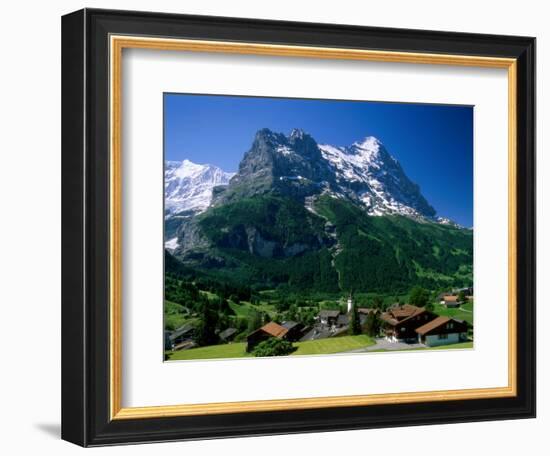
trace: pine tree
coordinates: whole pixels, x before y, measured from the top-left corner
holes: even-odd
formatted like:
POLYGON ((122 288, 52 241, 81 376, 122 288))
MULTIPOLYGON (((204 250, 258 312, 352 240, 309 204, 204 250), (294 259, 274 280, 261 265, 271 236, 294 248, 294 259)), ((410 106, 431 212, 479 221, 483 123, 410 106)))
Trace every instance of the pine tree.
POLYGON ((366 331, 369 336, 373 337, 377 337, 379 333, 380 329, 380 321, 375 312, 371 312, 367 315, 366 326, 366 331))
POLYGON ((206 306, 202 310, 201 320, 197 328, 197 335, 196 340, 199 345, 215 345, 218 341, 218 337, 215 331, 218 324, 218 315, 216 311, 212 311, 206 306))
POLYGON ((248 332, 250 333, 254 331, 262 326, 262 317, 261 313, 256 311, 252 311, 249 315, 248 326, 248 332))
POLYGON ((358 312, 356 307, 355 306, 352 308, 351 317, 351 331, 353 335, 356 335, 361 334, 361 326, 358 312))
POLYGON ((409 297, 409 303, 418 307, 424 307, 428 304, 429 298, 429 292, 425 289, 419 286, 415 286, 411 291, 409 297))

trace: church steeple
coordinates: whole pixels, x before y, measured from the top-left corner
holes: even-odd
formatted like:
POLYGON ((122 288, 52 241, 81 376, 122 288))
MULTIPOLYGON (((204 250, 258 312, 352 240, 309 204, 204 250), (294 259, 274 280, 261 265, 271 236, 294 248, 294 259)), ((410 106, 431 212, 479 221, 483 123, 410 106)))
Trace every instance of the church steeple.
POLYGON ((347 313, 350 314, 353 310, 354 305, 352 292, 351 289, 347 300, 347 313))

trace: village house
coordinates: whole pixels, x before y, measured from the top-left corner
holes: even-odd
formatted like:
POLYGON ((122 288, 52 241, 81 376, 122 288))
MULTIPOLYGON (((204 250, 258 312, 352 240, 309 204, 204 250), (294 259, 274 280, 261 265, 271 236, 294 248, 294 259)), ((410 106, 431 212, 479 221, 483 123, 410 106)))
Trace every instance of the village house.
POLYGON ((260 328, 256 330, 247 336, 247 344, 246 351, 250 352, 260 343, 272 337, 280 339, 284 339, 288 331, 288 329, 274 322, 269 322, 260 328))
POLYGON ((458 301, 458 296, 450 295, 446 295, 448 296, 444 296, 440 304, 445 306, 448 308, 454 308, 459 307, 460 303, 459 299, 458 301))
POLYGON ((336 321, 336 326, 339 327, 348 326, 350 323, 350 315, 348 314, 339 314, 336 321))
POLYGON ((323 325, 330 326, 336 325, 339 314, 340 316, 340 311, 338 310, 323 310, 319 312, 318 317, 319 322, 323 325))
POLYGON ((285 339, 291 342, 297 341, 303 337, 304 333, 304 326, 302 323, 291 321, 285 321, 280 325, 284 328, 288 330, 285 336, 285 339))
POLYGON ((302 336, 297 340, 306 341, 332 337, 344 332, 348 329, 350 318, 347 313, 343 313, 338 310, 321 310, 315 318, 316 322, 312 327, 302 328, 302 336))
POLYGON ((430 347, 456 343, 467 340, 468 325, 466 322, 443 316, 440 316, 419 327, 415 331, 418 336, 418 342, 430 347))
POLYGON ((169 336, 170 343, 171 343, 173 348, 177 350, 181 348, 185 344, 192 342, 196 332, 195 328, 192 324, 188 323, 178 328, 172 332, 169 336))
POLYGON ((235 337, 238 332, 239 331, 235 328, 228 328, 218 334, 221 342, 230 342, 235 337))
POLYGON ((381 314, 380 318, 382 322, 385 337, 388 341, 395 342, 416 342, 418 339, 417 328, 433 320, 438 316, 433 313, 428 311, 424 308, 420 308, 406 303, 405 305, 394 307, 381 314))

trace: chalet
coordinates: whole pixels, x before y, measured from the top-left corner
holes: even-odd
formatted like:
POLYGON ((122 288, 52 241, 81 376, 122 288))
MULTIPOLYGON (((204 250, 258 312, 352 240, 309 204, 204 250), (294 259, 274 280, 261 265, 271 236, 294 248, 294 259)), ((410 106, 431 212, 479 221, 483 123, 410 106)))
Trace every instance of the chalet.
POLYGON ((408 304, 401 306, 392 308, 380 315, 385 336, 386 339, 392 342, 415 342, 419 339, 415 329, 437 318, 438 316, 424 309, 408 304))
POLYGON ((336 321, 336 325, 337 327, 341 327, 348 326, 350 323, 350 318, 349 314, 339 314, 336 321))
POLYGON ((340 311, 338 310, 323 310, 318 313, 318 318, 321 324, 331 326, 336 324, 339 314, 340 316, 340 311))
POLYGON ((454 308, 459 307, 460 303, 459 299, 458 301, 458 296, 451 295, 445 296, 444 296, 442 301, 440 303, 448 308, 454 308))
POLYGON ((219 336, 221 342, 230 342, 235 337, 238 332, 239 331, 235 328, 228 328, 223 331, 220 332, 218 336, 219 336))
POLYGON ((418 336, 418 342, 422 343, 430 347, 455 343, 467 340, 468 323, 462 321, 443 316, 440 316, 419 327, 415 331, 418 336))
POLYGON ((186 324, 173 331, 169 336, 170 342, 174 347, 179 345, 184 342, 191 341, 195 334, 195 327, 191 324, 186 324))
POLYGON ((285 339, 292 342, 300 340, 303 337, 305 328, 303 324, 298 322, 290 321, 285 321, 280 325, 284 328, 288 330, 285 336, 285 339))
POLYGON ((274 322, 270 322, 253 332, 247 336, 247 344, 246 351, 250 352, 260 343, 272 337, 283 339, 287 333, 288 329, 274 322))

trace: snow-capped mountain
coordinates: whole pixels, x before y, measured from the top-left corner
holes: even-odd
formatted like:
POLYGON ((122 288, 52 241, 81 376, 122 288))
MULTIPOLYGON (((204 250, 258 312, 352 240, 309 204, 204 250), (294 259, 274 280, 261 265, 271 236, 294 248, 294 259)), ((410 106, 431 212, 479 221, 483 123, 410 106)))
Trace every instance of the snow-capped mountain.
POLYGON ((315 199, 324 194, 349 200, 360 206, 370 215, 398 214, 416 219, 433 221, 442 224, 457 226, 452 220, 439 216, 422 194, 418 185, 409 179, 400 164, 387 150, 380 140, 370 135, 347 146, 340 146, 317 143, 314 138, 302 130, 294 129, 288 136, 266 129, 257 131, 250 150, 245 153, 237 173, 228 173, 215 166, 195 164, 187 160, 181 162, 167 161, 165 168, 165 213, 167 218, 187 212, 193 214, 203 212, 211 205, 217 206, 260 194, 275 193, 301 200, 308 209, 313 209, 315 199))
POLYGON ((419 187, 408 178, 397 160, 389 154, 382 143, 375 137, 369 136, 347 147, 337 147, 330 145, 319 145, 322 154, 334 170, 338 184, 345 193, 350 193, 360 201, 371 215, 398 214, 415 217, 419 216, 432 217, 437 213, 428 203, 421 193, 419 187))
POLYGON ((263 129, 256 133, 250 148, 244 155, 234 176, 217 168, 185 162, 166 164, 167 210, 171 211, 165 222, 165 245, 167 264, 182 264, 189 270, 240 289, 244 286, 272 289, 330 292, 356 290, 397 292, 421 283, 433 289, 448 287, 451 282, 461 286, 466 279, 471 283, 473 232, 453 226, 452 221, 439 217, 421 193, 420 188, 408 178, 399 163, 376 137, 367 137, 348 146, 320 145, 304 131, 296 129, 287 135, 263 129), (435 252, 457 252, 451 261, 435 252), (398 214, 406 217, 380 217, 386 214, 398 214))
POLYGON ((227 185, 235 173, 228 173, 216 166, 196 164, 188 160, 180 161, 165 161, 165 177, 164 181, 165 189, 165 215, 169 217, 176 214, 189 211, 195 213, 203 212, 211 204, 213 187, 227 185))
POLYGON ((345 198, 361 206, 371 215, 398 214, 416 218, 424 218, 436 221, 435 216, 436 212, 429 204, 420 192, 420 188, 408 178, 397 160, 391 156, 382 143, 376 138, 369 136, 346 147, 324 144, 318 144, 310 135, 299 129, 294 129, 288 136, 265 129, 257 132, 251 148, 244 156, 240 164, 238 172, 226 188, 215 195, 213 205, 219 205, 244 197, 276 191, 281 194, 303 200, 310 207, 313 200, 319 195, 328 194, 338 198, 345 198))

